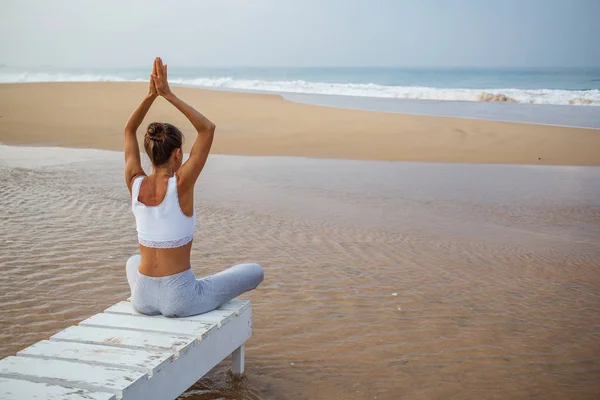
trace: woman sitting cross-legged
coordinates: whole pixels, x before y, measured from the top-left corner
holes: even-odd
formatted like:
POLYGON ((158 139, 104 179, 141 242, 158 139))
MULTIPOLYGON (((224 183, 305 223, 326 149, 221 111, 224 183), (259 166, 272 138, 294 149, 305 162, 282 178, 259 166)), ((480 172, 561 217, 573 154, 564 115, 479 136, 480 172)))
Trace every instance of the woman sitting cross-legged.
POLYGON ((169 87, 167 77, 167 67, 158 57, 154 62, 148 94, 129 119, 125 128, 125 170, 126 182, 131 194, 132 209, 135 216, 141 255, 132 256, 126 263, 126 272, 131 291, 131 301, 134 308, 142 314, 182 317, 208 312, 243 293, 256 288, 263 280, 263 268, 257 264, 240 264, 214 275, 198 280, 191 269, 190 257, 196 220, 193 197, 195 184, 206 162, 213 140, 215 125, 192 107, 173 94, 169 87), (182 133, 172 124, 155 122, 148 126, 144 139, 144 147, 153 165, 152 173, 147 176, 142 168, 136 132, 153 102, 158 96, 162 96, 186 116, 195 128, 198 134, 187 161, 182 164, 182 133))

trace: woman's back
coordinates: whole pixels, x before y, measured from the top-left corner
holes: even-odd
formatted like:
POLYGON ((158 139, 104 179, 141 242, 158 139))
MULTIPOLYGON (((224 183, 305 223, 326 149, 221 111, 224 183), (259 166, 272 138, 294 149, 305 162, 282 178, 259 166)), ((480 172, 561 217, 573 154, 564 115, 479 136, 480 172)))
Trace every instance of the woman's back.
POLYGON ((160 175, 140 176, 134 179, 132 187, 132 210, 135 216, 142 258, 139 269, 144 275, 155 277, 165 276, 178 273, 190 268, 190 256, 196 219, 196 215, 193 205, 193 193, 181 193, 178 187, 178 178, 176 174, 172 176, 160 175))

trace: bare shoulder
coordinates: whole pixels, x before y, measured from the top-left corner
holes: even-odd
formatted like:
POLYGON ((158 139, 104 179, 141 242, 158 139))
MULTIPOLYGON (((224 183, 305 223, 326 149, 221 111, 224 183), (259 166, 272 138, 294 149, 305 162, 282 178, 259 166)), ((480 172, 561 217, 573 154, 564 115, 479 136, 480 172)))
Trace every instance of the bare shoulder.
POLYGON ((132 194, 133 186, 135 180, 141 177, 146 177, 146 176, 145 172, 142 171, 134 175, 130 178, 128 178, 127 182, 127 186, 129 190, 130 194, 132 194))
POLYGON ((188 192, 193 192, 194 187, 196 182, 196 180, 184 173, 179 172, 175 173, 178 191, 182 194, 188 192))
POLYGON ((178 173, 176 173, 177 181, 177 193, 181 210, 186 216, 190 217, 194 215, 194 190, 195 182, 186 182, 185 177, 178 173))

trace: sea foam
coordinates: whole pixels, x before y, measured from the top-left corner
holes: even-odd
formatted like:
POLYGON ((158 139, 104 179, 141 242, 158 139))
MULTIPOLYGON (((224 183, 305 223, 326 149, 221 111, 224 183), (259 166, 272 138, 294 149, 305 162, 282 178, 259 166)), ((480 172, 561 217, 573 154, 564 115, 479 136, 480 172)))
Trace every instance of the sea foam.
MULTIPOLYGON (((236 79, 229 77, 215 77, 179 78, 175 77, 170 81, 174 84, 204 88, 225 90, 334 95, 386 98, 433 100, 462 101, 506 101, 519 103, 540 104, 600 106, 600 90, 581 90, 519 89, 512 88, 490 89, 442 88, 415 86, 394 86, 375 84, 313 82, 302 80, 276 80, 236 79)), ((115 75, 25 72, 19 73, 8 73, 0 72, 0 83, 49 82, 142 82, 147 80, 140 78, 130 79, 115 75)))

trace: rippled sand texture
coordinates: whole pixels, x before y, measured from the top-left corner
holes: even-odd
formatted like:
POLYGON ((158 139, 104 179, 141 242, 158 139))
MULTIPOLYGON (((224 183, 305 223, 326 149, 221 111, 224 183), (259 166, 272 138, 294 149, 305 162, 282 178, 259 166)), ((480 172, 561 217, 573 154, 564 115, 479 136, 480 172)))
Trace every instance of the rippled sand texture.
MULTIPOLYGON (((224 363, 184 395, 185 399, 433 399, 597 398, 600 388, 600 171, 597 167, 535 167, 401 163, 212 156, 197 188, 198 227, 194 241, 193 260, 195 274, 201 276, 238 262, 257 261, 264 265, 267 276, 261 288, 245 297, 254 303, 254 333, 247 350, 247 378, 233 382, 225 372, 229 363, 224 363)), ((7 356, 129 296, 123 267, 127 257, 136 251, 135 227, 123 178, 123 154, 103 151, 0 146, 0 355, 7 356)))

